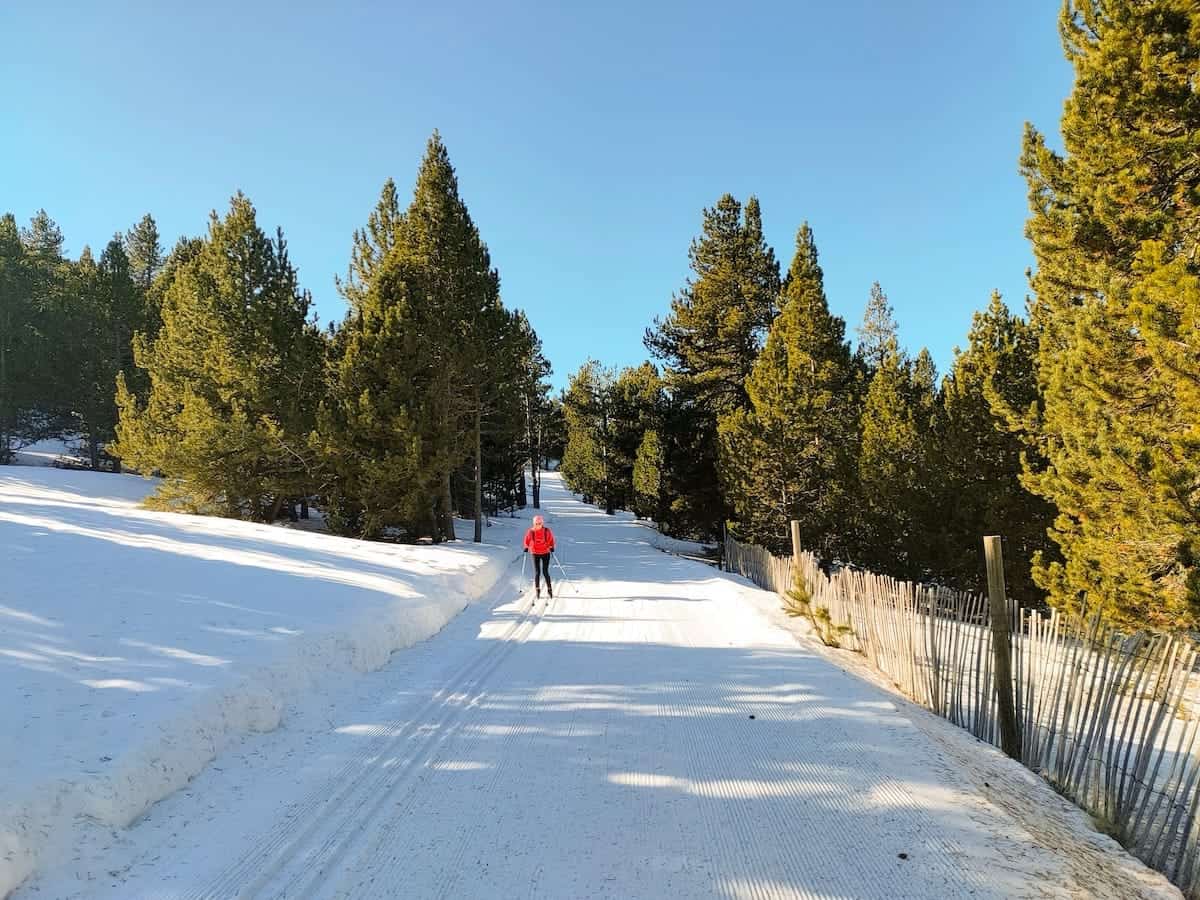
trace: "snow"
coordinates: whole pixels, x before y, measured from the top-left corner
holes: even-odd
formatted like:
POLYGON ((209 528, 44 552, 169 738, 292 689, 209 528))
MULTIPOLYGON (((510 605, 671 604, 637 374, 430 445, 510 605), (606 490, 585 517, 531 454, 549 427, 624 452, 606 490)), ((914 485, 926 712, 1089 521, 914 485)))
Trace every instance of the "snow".
POLYGON ((657 549, 675 555, 693 557, 710 557, 716 548, 715 544, 678 539, 662 533, 651 523, 642 522, 647 528, 646 541, 657 549))
MULTIPOLYGON (((345 674, 378 670, 396 650, 429 637, 499 580, 516 554, 522 519, 495 519, 483 545, 418 547, 367 543, 297 529, 143 510, 138 503, 154 488, 153 482, 134 476, 46 468, 0 467, 0 707, 8 712, 0 737, 0 898, 41 865, 52 865, 69 852, 78 818, 112 828, 128 826, 157 801, 184 786, 239 735, 278 728, 289 706, 345 674)), ((52 456, 54 447, 32 451, 52 456)))
MULTIPOLYGON (((78 828, 72 852, 24 886, 19 897, 392 897, 396 896, 695 897, 1178 897, 1179 893, 1091 827, 1086 817, 1021 766, 900 698, 852 656, 821 649, 778 611, 777 597, 705 565, 656 551, 643 525, 581 505, 547 473, 543 497, 569 581, 556 580, 556 598, 540 603, 505 579, 432 638, 396 655, 377 672, 332 679, 297 697, 280 729, 232 738, 220 759, 126 830, 94 822, 78 828)), ((220 648, 165 641, 200 656, 220 656, 220 648)), ((136 670, 109 677, 146 681, 136 670)), ((209 674, 219 667, 176 661, 209 674)))
POLYGON ((15 451, 13 464, 25 466, 44 466, 69 465, 78 462, 83 456, 82 439, 74 438, 56 438, 39 441, 25 446, 15 451))
POLYGON ((717 548, 717 544, 680 539, 662 533, 655 522, 651 520, 638 518, 629 511, 618 510, 610 517, 612 521, 630 522, 636 524, 644 529, 643 537, 646 542, 663 552, 674 555, 697 558, 710 557, 717 548))

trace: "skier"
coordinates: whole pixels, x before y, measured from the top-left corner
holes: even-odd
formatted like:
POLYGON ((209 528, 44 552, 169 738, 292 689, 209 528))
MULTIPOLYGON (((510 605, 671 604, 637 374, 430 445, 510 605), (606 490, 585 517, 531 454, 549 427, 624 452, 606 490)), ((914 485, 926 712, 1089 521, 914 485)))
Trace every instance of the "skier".
POLYGON ((550 575, 550 564, 551 554, 555 548, 554 536, 551 530, 544 525, 544 518, 540 515, 535 515, 532 521, 532 526, 527 532, 524 539, 524 552, 533 552, 535 586, 538 598, 541 598, 541 578, 544 574, 548 595, 552 599, 553 593, 550 575))

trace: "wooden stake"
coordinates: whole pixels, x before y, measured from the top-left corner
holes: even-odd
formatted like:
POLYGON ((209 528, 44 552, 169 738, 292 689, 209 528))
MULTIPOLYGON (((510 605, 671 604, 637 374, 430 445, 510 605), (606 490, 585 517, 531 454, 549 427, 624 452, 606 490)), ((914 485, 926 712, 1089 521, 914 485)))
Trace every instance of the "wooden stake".
POLYGON ((1016 715, 1013 691, 1011 635, 1004 579, 1001 540, 1000 536, 985 536, 984 542, 990 610, 996 693, 1002 750, 1013 759, 1020 759, 1021 744, 1016 715))

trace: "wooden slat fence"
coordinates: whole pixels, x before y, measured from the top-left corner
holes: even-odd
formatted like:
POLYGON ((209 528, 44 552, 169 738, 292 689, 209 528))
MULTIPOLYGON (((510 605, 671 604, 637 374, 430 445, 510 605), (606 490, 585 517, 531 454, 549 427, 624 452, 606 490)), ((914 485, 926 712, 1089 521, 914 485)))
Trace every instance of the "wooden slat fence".
MULTIPOLYGON (((1193 900, 1200 900, 1200 688, 1195 677, 1198 647, 1188 638, 1173 635, 1121 634, 1095 618, 1082 622, 1010 605, 1013 685, 1023 763, 1092 815, 1100 825, 1146 863, 1167 875, 1193 900)), ((849 626, 850 632, 838 640, 843 648, 861 653, 911 699, 993 745, 1000 745, 987 597, 842 568, 826 575, 812 554, 802 553, 797 560, 728 538, 725 548, 726 567, 786 599, 797 562, 814 608, 825 607, 834 623, 849 626)))

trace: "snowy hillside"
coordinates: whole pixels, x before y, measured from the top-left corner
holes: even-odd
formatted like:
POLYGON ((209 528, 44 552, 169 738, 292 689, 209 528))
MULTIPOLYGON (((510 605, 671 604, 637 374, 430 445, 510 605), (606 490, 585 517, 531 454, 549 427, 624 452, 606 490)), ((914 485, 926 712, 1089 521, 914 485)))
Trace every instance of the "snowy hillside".
POLYGON ((33 467, 0 467, 0 709, 0 898, 29 874, 41 858, 52 859, 69 847, 71 823, 79 816, 112 826, 129 824, 157 800, 188 782, 238 733, 275 729, 291 700, 339 673, 372 670, 384 664, 393 651, 428 637, 500 579, 516 553, 522 520, 497 519, 482 546, 420 547, 373 544, 285 528, 143 510, 138 503, 153 487, 141 478, 33 467))

